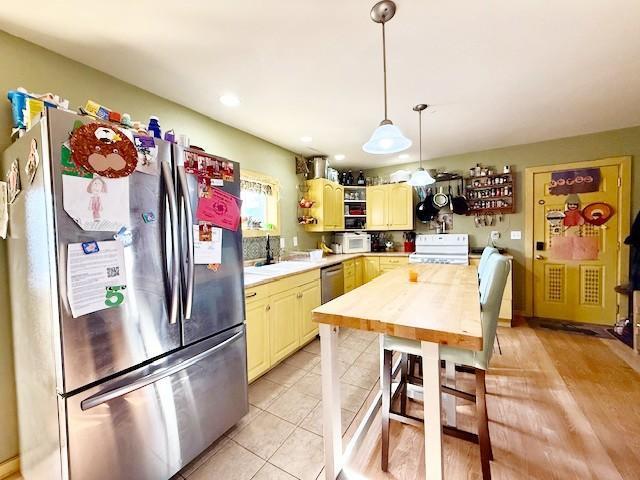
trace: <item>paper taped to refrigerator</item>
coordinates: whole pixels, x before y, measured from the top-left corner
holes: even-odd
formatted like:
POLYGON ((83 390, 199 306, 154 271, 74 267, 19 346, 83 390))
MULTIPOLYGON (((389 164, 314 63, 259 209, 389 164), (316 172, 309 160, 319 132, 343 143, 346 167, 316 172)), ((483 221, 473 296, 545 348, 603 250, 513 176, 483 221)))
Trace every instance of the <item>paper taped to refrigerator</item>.
POLYGON ((193 225, 194 243, 194 264, 220 264, 222 259, 222 229, 214 226, 206 222, 199 222, 199 225, 193 225))
POLYGON ((67 295, 73 318, 105 309, 119 306, 124 303, 126 296, 126 280, 124 258, 124 247, 120 241, 110 240, 111 241, 91 242, 97 245, 89 250, 80 243, 68 244, 67 261, 67 295))
POLYGON ((63 189, 63 208, 84 231, 117 231, 124 226, 129 226, 129 178, 105 178, 98 176, 91 178, 69 175, 62 175, 63 189))

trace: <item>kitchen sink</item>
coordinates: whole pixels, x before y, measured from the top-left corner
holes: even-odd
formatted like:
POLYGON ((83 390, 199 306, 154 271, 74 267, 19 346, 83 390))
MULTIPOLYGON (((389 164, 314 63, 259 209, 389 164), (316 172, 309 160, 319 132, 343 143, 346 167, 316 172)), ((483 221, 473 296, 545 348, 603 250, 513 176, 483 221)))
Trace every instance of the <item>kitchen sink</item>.
POLYGON ((245 274, 269 276, 290 273, 307 269, 314 264, 314 262, 306 261, 284 261, 272 264, 260 266, 244 267, 245 274))

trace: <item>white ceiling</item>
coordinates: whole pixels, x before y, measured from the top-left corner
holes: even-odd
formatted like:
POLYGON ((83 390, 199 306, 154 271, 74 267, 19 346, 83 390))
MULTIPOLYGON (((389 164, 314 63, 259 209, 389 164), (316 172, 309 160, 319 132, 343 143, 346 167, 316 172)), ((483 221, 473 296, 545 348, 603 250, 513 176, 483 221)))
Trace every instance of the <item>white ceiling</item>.
POLYGON ((418 159, 417 114, 411 110, 415 103, 433 104, 433 114, 424 116, 424 158, 544 140, 640 124, 640 0, 397 0, 398 12, 387 27, 389 99, 389 117, 414 141, 409 160, 366 154, 360 149, 382 117, 381 27, 370 20, 369 12, 374 0, 336 0, 220 1, 163 2, 156 0, 114 1, 98 5, 84 0, 48 1, 24 1, 19 8, 1 9, 0 25, 2 29, 294 151, 306 153, 346 154, 346 160, 332 164, 369 168, 418 159), (226 91, 238 94, 242 104, 234 108, 224 107, 217 98, 226 91), (313 136, 312 150, 298 139, 305 135, 313 136))

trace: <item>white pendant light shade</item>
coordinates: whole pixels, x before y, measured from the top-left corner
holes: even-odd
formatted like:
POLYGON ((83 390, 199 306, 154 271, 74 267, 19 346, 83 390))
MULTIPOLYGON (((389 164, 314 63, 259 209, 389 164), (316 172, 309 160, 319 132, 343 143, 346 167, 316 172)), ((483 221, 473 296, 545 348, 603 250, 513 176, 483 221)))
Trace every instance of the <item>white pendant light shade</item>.
POLYGON ((414 187, 420 187, 429 185, 435 183, 435 179, 425 170, 423 168, 419 168, 414 172, 412 174, 408 184, 414 187))
POLYGON ((362 148, 365 152, 373 154, 393 154, 405 150, 411 146, 412 142, 402 134, 400 128, 390 123, 384 123, 376 128, 368 142, 365 143, 362 148))

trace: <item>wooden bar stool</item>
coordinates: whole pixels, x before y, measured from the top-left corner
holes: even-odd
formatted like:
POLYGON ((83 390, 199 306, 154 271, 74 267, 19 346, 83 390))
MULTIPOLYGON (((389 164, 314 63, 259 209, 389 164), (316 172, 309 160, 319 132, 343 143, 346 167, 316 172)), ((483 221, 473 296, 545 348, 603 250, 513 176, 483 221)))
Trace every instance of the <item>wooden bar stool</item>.
MULTIPOLYGON (((493 457, 489 433, 486 403, 486 391, 485 374, 492 356, 497 327, 501 301, 510 267, 507 259, 501 255, 491 255, 487 261, 486 269, 480 283, 480 300, 482 312, 483 348, 480 352, 445 346, 440 346, 440 359, 465 367, 467 371, 475 372, 476 382, 475 394, 465 392, 446 386, 441 387, 441 392, 475 403, 477 415, 478 435, 448 426, 443 427, 443 433, 480 444, 482 471, 484 480, 491 480, 490 461, 493 457)), ((383 472, 388 470, 389 447, 389 425, 391 420, 418 426, 422 425, 423 420, 406 413, 406 399, 408 384, 419 384, 421 380, 415 377, 415 368, 409 368, 409 354, 415 358, 421 356, 421 347, 420 342, 384 335, 384 344, 382 387, 382 455, 381 464, 383 472), (394 350, 403 354, 400 383, 395 395, 401 395, 400 413, 392 410, 392 357, 394 350)))

